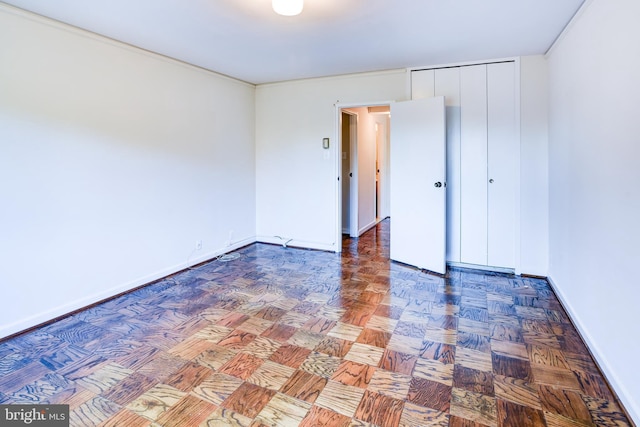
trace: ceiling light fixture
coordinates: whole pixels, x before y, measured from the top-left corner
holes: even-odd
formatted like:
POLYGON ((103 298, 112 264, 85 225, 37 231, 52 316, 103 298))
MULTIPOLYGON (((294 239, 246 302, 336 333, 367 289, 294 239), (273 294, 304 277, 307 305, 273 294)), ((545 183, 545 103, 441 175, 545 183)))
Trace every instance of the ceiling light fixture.
POLYGON ((303 11, 304 0, 272 0, 272 7, 275 12, 281 15, 286 16, 294 16, 299 14, 303 11))

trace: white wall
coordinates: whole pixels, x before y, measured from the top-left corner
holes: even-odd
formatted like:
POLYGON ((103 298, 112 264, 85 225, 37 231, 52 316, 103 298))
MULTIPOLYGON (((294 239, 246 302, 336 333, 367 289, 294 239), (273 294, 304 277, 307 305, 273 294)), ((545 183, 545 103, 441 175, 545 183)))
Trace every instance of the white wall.
POLYGON ((520 58, 521 91, 520 96, 520 143, 520 256, 522 273, 543 276, 548 275, 548 242, 549 228, 548 193, 549 189, 548 174, 548 81, 547 60, 542 56, 525 56, 520 58))
POLYGON ((5 336, 209 258, 228 249, 227 240, 243 243, 255 239, 255 204, 254 87, 209 72, 148 53, 0 4, 0 289, 0 336, 5 336), (195 251, 195 240, 202 240, 203 249, 195 251))
POLYGON ((385 101, 406 99, 406 73, 402 71, 387 72, 304 80, 258 86, 256 90, 256 168, 257 190, 257 232, 259 240, 280 242, 275 236, 294 240, 289 244, 335 251, 340 242, 336 242, 337 178, 337 141, 336 104, 364 105, 385 101), (322 150, 322 137, 331 137, 331 150, 322 150))
POLYGON ((640 30, 637 20, 640 15, 640 3, 636 0, 594 0, 585 8, 552 51, 549 58, 550 112, 550 275, 576 323, 636 422, 640 422, 640 372, 637 368, 637 358, 640 351, 637 328, 639 290, 636 270, 639 259, 640 219, 640 123, 638 119, 640 52, 638 45, 640 30))

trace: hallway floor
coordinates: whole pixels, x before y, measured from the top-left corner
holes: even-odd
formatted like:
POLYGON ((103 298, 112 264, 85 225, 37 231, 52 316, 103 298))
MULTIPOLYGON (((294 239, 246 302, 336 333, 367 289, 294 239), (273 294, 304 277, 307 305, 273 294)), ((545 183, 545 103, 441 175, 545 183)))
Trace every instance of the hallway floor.
POLYGON ((31 332, 0 343, 0 403, 69 403, 72 426, 434 426, 480 427, 485 426, 630 426, 582 341, 545 280, 452 268, 445 279, 388 261, 389 223, 387 219, 358 239, 345 239, 343 254, 255 244, 31 332))

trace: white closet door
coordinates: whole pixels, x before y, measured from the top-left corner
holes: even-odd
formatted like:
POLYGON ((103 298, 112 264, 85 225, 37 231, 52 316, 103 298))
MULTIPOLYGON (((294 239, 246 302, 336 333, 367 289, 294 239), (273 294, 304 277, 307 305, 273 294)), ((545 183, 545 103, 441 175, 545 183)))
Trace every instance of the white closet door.
POLYGON ((460 220, 461 242, 461 262, 482 265, 487 265, 488 261, 487 220, 487 181, 487 164, 488 160, 487 141, 487 65, 465 66, 460 69, 461 125, 461 175, 460 179, 461 197, 461 216, 460 220))
POLYGON ((434 70, 421 70, 411 72, 411 99, 414 100, 425 98, 434 97, 434 78, 435 74, 434 70))
POLYGON ((515 67, 514 62, 487 64, 488 112, 488 259, 488 265, 511 268, 515 267, 515 230, 516 186, 516 168, 517 162, 515 149, 517 141, 516 128, 516 106, 515 67))
POLYGON ((460 262, 460 68, 456 67, 435 69, 434 90, 434 96, 445 96, 447 135, 447 186, 446 190, 447 196, 447 261, 460 262))

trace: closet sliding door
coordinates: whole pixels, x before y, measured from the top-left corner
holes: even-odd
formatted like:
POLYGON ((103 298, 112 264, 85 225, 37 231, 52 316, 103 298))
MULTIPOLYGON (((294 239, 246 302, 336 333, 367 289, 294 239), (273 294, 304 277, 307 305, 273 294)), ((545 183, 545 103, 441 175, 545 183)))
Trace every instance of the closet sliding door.
POLYGON ((461 202, 460 222, 461 226, 461 262, 480 265, 488 265, 488 236, 487 232, 488 218, 488 176, 487 166, 488 162, 487 125, 487 66, 483 65, 460 67, 461 126, 461 176, 460 180, 461 202))
POLYGON ((515 221, 517 172, 516 148, 517 144, 516 125, 516 114, 515 71, 513 62, 487 64, 488 115, 487 119, 488 127, 488 223, 487 227, 488 243, 488 265, 513 268, 515 264, 515 239, 516 225, 515 221))
POLYGON ((516 226, 515 215, 517 203, 516 194, 518 163, 516 152, 518 141, 516 130, 516 95, 515 66, 513 62, 461 67, 461 104, 461 262, 471 264, 508 268, 515 268, 515 244, 516 226))

